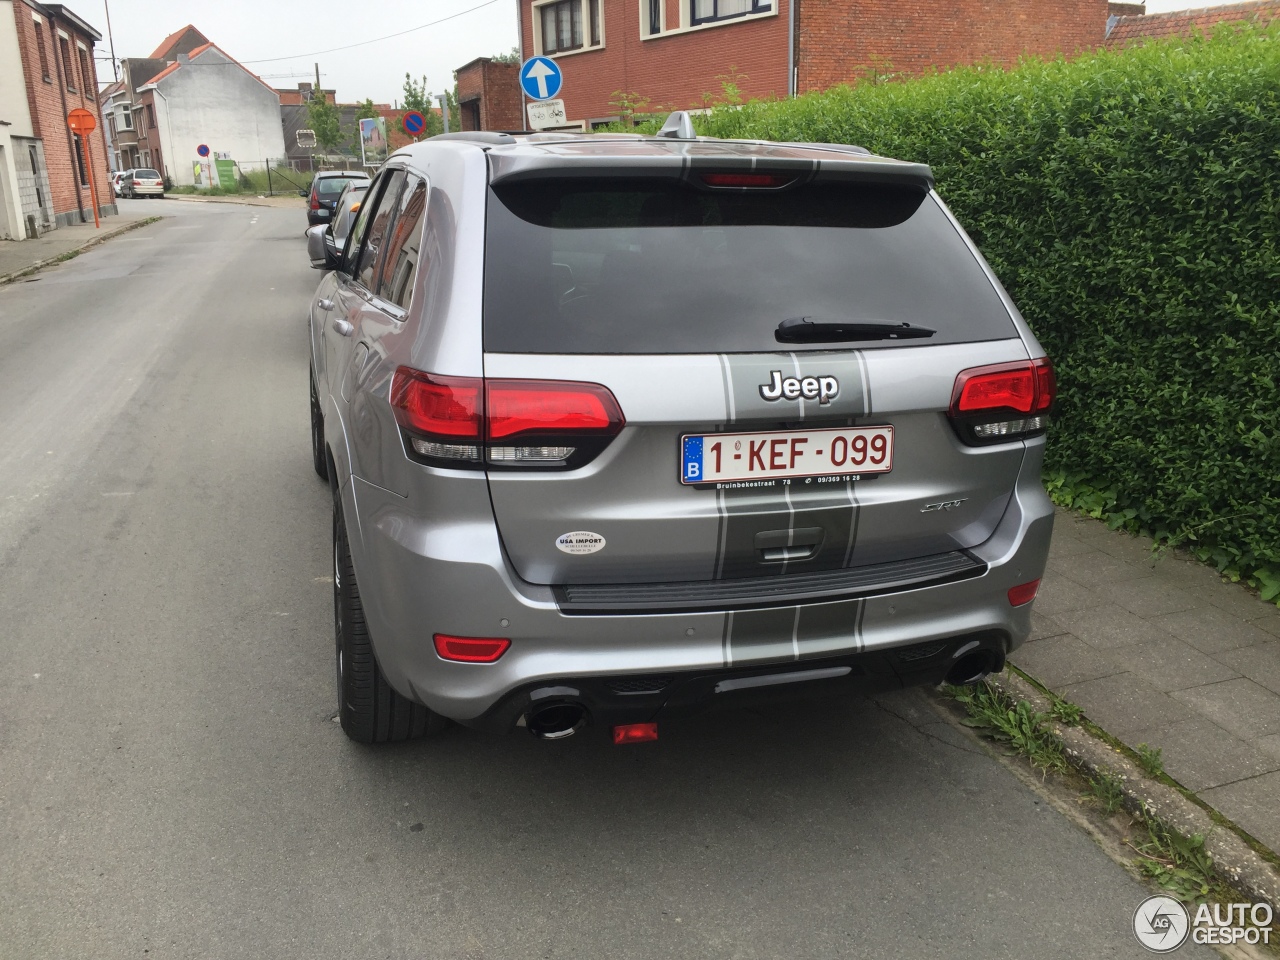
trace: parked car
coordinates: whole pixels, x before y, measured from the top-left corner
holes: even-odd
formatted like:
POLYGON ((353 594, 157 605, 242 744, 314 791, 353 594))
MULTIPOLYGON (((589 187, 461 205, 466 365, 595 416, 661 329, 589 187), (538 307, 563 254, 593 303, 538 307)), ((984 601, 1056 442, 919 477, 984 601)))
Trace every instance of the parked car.
POLYGON ((111 176, 111 181, 114 197, 122 197, 123 191, 122 181, 125 176, 131 175, 132 171, 122 171, 114 171, 111 176))
POLYGON ((147 168, 138 168, 126 172, 128 176, 122 177, 123 195, 130 198, 151 197, 158 197, 163 198, 165 190, 163 179, 157 170, 147 168))
POLYGON ((709 707, 980 679, 1026 639, 1050 540, 1054 512, 1041 483, 1044 436, 1057 389, 1049 360, 985 261, 935 192, 931 169, 847 146, 696 139, 687 115, 674 114, 657 137, 519 136, 474 131, 436 137, 393 153, 367 192, 344 252, 324 254, 326 273, 310 306, 312 447, 315 470, 332 488, 336 663, 339 716, 346 735, 365 743, 423 736, 450 721, 499 732, 522 726, 542 739, 566 738, 590 723, 610 729, 615 743, 656 738, 658 722, 709 707))
POLYGON ((370 180, 348 180, 336 204, 334 214, 330 222, 308 228, 308 248, 313 267, 324 267, 326 256, 332 258, 341 254, 363 198, 370 184, 370 180), (313 232, 320 238, 315 242, 310 238, 313 232))
POLYGON ((313 225, 330 222, 339 197, 349 181, 370 182, 368 174, 358 171, 343 170, 345 171, 325 171, 316 174, 309 191, 300 191, 300 195, 308 198, 308 224, 313 225))

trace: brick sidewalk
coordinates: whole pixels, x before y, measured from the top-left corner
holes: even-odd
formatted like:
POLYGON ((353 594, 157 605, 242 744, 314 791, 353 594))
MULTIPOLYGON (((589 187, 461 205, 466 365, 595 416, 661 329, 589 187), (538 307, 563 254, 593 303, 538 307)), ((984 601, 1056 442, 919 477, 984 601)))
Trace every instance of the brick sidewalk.
POLYGON ((1050 689, 1083 708, 1090 720, 1132 748, 1144 743, 1161 749, 1165 771, 1275 852, 1280 850, 1280 607, 1260 601, 1240 585, 1224 582, 1212 569, 1173 551, 1156 560, 1150 540, 1108 530, 1104 523, 1059 510, 1049 564, 1034 610, 1032 639, 1010 657, 1014 664, 1050 689))

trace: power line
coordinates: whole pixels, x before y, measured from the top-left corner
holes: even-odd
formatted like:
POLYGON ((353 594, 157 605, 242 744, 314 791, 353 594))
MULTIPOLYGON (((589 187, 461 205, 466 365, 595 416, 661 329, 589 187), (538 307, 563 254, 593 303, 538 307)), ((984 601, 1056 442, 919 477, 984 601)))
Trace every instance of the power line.
POLYGON ((499 0, 484 0, 486 1, 446 17, 388 35, 335 48, 283 57, 238 61, 243 64, 256 64, 274 62, 318 56, 330 53, 343 51, 399 37, 454 19, 499 2, 499 0))

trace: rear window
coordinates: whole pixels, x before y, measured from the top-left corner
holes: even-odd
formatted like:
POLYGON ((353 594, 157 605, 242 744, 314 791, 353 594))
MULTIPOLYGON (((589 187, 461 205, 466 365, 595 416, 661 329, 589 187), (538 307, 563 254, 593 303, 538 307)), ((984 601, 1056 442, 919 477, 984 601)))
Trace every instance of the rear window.
POLYGON ((353 178, 341 178, 335 177, 317 180, 317 190, 320 195, 337 197, 353 178))
POLYGON ((909 341, 921 345, 1009 338, 1018 335, 1001 299, 937 202, 917 187, 854 182, 815 182, 778 192, 710 192, 672 180, 583 178, 498 184, 490 189, 487 217, 483 344, 487 351, 526 353, 690 353, 802 351, 903 345, 900 340, 847 343, 779 344, 773 333, 782 320, 803 316, 818 321, 909 323, 937 331, 931 338, 909 341))
POLYGON ((134 171, 134 177, 140 179, 159 179, 160 175, 157 171, 149 169, 139 169, 134 171))

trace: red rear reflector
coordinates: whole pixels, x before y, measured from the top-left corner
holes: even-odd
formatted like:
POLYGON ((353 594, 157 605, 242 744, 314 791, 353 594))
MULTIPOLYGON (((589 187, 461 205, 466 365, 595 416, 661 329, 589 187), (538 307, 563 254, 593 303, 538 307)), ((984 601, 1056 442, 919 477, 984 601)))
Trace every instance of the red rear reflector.
POLYGON ((658 723, 636 723, 613 726, 613 740, 614 744, 621 744, 654 741, 658 739, 658 723))
POLYGON ((1037 594, 1039 585, 1041 581, 1039 579, 1011 588, 1008 592, 1008 598, 1011 605, 1015 607, 1027 604, 1034 600, 1037 594))
POLYGON ((706 185, 714 187, 775 188, 791 183, 795 177, 774 174, 752 173, 708 173, 702 175, 702 180, 706 185))
POLYGON ((610 391, 600 384, 547 381, 490 380, 485 383, 488 439, 496 440, 531 432, 554 433, 602 432, 612 435, 620 431, 625 422, 618 404, 610 391))
POLYGON ((492 663, 499 659, 510 646, 511 640, 503 638, 483 638, 461 637, 438 634, 434 634, 434 645, 439 656, 444 660, 474 663, 492 663))
POLYGON ((407 429, 442 437, 479 440, 481 432, 481 392, 483 381, 479 378, 444 377, 400 367, 393 377, 390 401, 397 422, 407 429))

